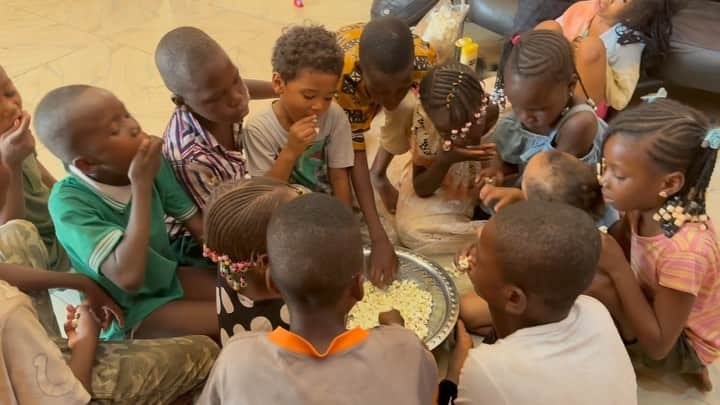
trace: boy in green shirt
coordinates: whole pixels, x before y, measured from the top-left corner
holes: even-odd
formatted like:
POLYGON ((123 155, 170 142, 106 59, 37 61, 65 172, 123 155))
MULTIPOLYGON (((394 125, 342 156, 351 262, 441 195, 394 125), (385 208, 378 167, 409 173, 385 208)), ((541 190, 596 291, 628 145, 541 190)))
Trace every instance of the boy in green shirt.
POLYGON ((135 337, 161 337, 194 334, 218 335, 218 328, 215 313, 215 274, 206 270, 178 267, 178 260, 171 248, 164 222, 165 213, 180 220, 198 242, 202 243, 203 226, 201 215, 178 183, 168 165, 161 157, 162 140, 147 135, 118 99, 108 91, 90 86, 76 85, 62 87, 52 91, 41 100, 36 112, 36 131, 43 142, 68 168, 70 176, 54 185, 48 206, 56 227, 58 238, 67 251, 76 270, 92 278, 106 289, 125 312, 126 318, 123 328, 115 323, 101 337, 108 339, 121 338, 128 334, 135 337))

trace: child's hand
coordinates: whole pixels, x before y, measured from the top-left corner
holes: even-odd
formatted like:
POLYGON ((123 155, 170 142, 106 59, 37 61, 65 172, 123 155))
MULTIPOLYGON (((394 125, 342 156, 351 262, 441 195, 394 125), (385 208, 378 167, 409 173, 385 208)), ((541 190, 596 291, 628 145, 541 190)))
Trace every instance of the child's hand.
POLYGON ((15 121, 10 129, 4 133, 0 135, 0 155, 4 164, 11 170, 15 170, 21 167, 23 162, 35 149, 35 140, 29 128, 30 122, 30 116, 27 112, 23 111, 22 116, 15 121))
POLYGON ((129 168, 128 176, 132 184, 152 185, 161 166, 162 158, 161 160, 162 139, 150 136, 143 140, 137 151, 129 168))
POLYGON ((391 325, 399 325, 404 327, 405 323, 404 319, 399 311, 394 309, 388 311, 380 313, 378 317, 380 324, 388 326, 391 325))
POLYGON ((600 258, 598 265, 600 269, 611 277, 619 272, 627 271, 630 267, 627 259, 620 245, 613 237, 608 234, 601 233, 602 246, 600 258))
POLYGON ((83 277, 84 282, 81 291, 89 308, 91 314, 100 325, 102 330, 106 330, 110 325, 113 319, 117 320, 120 326, 124 326, 124 312, 102 288, 90 278, 83 277))
POLYGON ((504 207, 520 201, 524 201, 525 197, 521 189, 506 187, 498 187, 487 183, 482 186, 479 195, 480 200, 487 206, 492 206, 494 211, 499 211, 504 207))
POLYGON ((459 379, 459 375, 469 352, 473 345, 472 338, 468 332, 462 320, 458 320, 455 331, 455 346, 448 364, 447 379, 457 384, 459 379))
POLYGON ((77 307, 70 305, 67 306, 67 320, 64 326, 68 339, 68 345, 72 350, 79 344, 87 340, 97 339, 100 330, 100 326, 91 314, 89 307, 85 301, 77 307))
POLYGON ((312 143, 317 135, 317 116, 311 115, 296 122, 290 127, 288 140, 285 149, 292 153, 293 155, 298 157, 302 155, 312 143))
POLYGON ((491 143, 487 144, 483 144, 475 146, 460 147, 452 145, 448 151, 442 150, 439 158, 450 164, 466 161, 478 161, 485 162, 492 161, 495 157, 497 152, 495 143, 491 143))
POLYGON ((373 243, 371 249, 370 261, 371 265, 370 270, 369 279, 373 285, 383 288, 393 282, 397 276, 398 266, 398 259, 393 246, 386 237, 382 242, 373 243))
POLYGON ((476 241, 472 241, 459 250, 456 254, 454 258, 454 265, 457 270, 461 272, 468 272, 474 260, 474 256, 476 247, 476 241))
POLYGON ((495 186, 502 186, 504 182, 504 175, 501 168, 495 167, 489 167, 481 170, 476 176, 475 183, 481 188, 488 184, 495 186))

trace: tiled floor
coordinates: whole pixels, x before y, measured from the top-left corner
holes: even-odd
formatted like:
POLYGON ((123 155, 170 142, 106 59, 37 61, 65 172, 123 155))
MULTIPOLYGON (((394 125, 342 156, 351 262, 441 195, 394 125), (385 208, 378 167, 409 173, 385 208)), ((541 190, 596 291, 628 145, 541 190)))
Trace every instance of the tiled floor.
MULTIPOLYGON (((154 66, 153 54, 156 43, 167 30, 182 25, 193 25, 205 30, 220 42, 240 67, 244 77, 270 79, 270 56, 272 44, 285 25, 308 21, 324 24, 330 28, 367 19, 371 0, 305 0, 306 8, 296 9, 290 0, 64 0, 0 0, 0 62, 12 77, 24 98, 25 108, 32 112, 40 98, 53 87, 75 83, 87 83, 107 88, 115 92, 149 133, 160 134, 169 117, 172 107, 166 90, 154 66)), ((649 376, 642 374, 640 395, 642 404, 673 404, 677 403, 720 404, 720 386, 710 395, 702 395, 677 378, 649 376)), ((62 166, 40 146, 39 157, 57 178, 65 175, 62 166)), ((715 175, 710 207, 715 218, 720 218, 720 186, 715 175)), ((715 366, 712 371, 716 385, 720 385, 720 373, 715 366)), ((266 103, 252 103, 251 108, 256 111, 263 108, 266 103)))

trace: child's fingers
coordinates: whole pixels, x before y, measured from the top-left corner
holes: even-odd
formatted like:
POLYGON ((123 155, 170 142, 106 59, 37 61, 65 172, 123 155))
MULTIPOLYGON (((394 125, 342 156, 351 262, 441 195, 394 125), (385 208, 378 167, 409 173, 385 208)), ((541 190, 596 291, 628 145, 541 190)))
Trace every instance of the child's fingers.
POLYGON ((488 184, 483 184, 479 194, 479 198, 485 203, 487 199, 490 194, 494 191, 496 187, 494 185, 488 184))

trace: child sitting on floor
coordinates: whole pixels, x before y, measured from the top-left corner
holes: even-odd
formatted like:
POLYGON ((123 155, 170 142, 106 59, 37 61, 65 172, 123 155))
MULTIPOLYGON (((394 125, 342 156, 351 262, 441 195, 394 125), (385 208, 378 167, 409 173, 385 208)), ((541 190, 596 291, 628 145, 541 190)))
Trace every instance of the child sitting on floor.
POLYGON ((489 103, 482 85, 473 70, 463 64, 452 63, 432 68, 422 80, 419 95, 420 100, 414 113, 412 132, 412 164, 402 177, 396 218, 398 235, 403 244, 425 255, 452 253, 475 238, 479 222, 472 220, 477 198, 476 176, 482 171, 481 163, 491 160, 496 152, 493 144, 481 144, 482 138, 498 119, 498 107, 489 103))
POLYGON ((332 101, 343 64, 343 55, 335 40, 335 36, 320 26, 295 26, 286 30, 276 42, 272 55, 273 86, 279 97, 270 108, 251 118, 247 124, 244 142, 248 155, 248 170, 251 176, 266 176, 305 186, 311 190, 334 195, 348 206, 352 207, 352 199, 349 174, 354 162, 350 125, 342 109, 332 101))
POLYGON ((602 183, 604 198, 625 214, 622 221, 611 230, 619 244, 610 239, 607 244, 608 253, 599 265, 609 276, 620 305, 608 306, 617 320, 626 339, 636 338, 643 353, 643 360, 649 366, 697 376, 703 390, 712 388, 707 369, 720 355, 720 249, 713 225, 706 212, 706 196, 720 145, 720 128, 714 128, 700 112, 671 100, 659 100, 621 113, 612 123, 604 146, 602 183))
POLYGON ((573 90, 579 80, 573 60, 573 47, 561 34, 548 30, 536 30, 514 37, 509 44, 510 50, 500 67, 494 99, 503 106, 505 95, 511 103, 513 112, 498 123, 491 139, 496 143, 500 160, 483 174, 482 179, 493 179, 495 185, 519 186, 519 181, 512 179, 503 180, 508 176, 522 175, 525 166, 532 156, 542 151, 554 149, 566 152, 589 164, 595 165, 600 160, 602 137, 606 124, 596 116, 593 107, 587 104, 585 98, 574 95, 573 90))
POLYGON ((288 309, 277 292, 268 282, 267 246, 266 241, 267 226, 274 211, 304 192, 302 188, 272 178, 258 177, 252 179, 227 182, 217 188, 207 207, 205 217, 205 252, 217 265, 217 307, 221 341, 223 345, 237 332, 249 330, 270 332, 277 326, 289 327, 288 309))
POLYGON ((349 311, 363 296, 363 271, 364 263, 359 225, 350 210, 337 200, 326 195, 316 193, 299 197, 276 210, 268 228, 268 249, 271 280, 278 288, 288 306, 292 322, 289 330, 278 328, 273 332, 235 335, 223 350, 200 399, 200 404, 241 403, 287 404, 432 404, 436 389, 437 369, 432 356, 413 332, 398 326, 381 326, 368 330, 358 328, 346 331, 346 318, 349 311))
MULTIPOLYGON (((158 44, 155 54, 156 65, 166 86, 172 93, 172 100, 176 107, 164 134, 163 155, 179 180, 202 213, 205 209, 213 189, 222 182, 245 177, 246 173, 246 162, 242 148, 240 131, 242 122, 248 113, 248 103, 250 99, 268 98, 274 95, 268 82, 242 79, 236 66, 218 43, 201 30, 193 27, 179 27, 165 34, 158 44)), ((200 246, 194 243, 182 226, 182 221, 169 217, 167 221, 173 247, 186 265, 202 265, 200 246)))
POLYGON ((29 128, 30 122, 29 114, 23 111, 22 98, 3 68, 0 66, 0 161, 9 172, 9 181, 5 192, 6 198, 0 208, 0 262, 14 262, 13 256, 34 256, 31 260, 34 267, 63 271, 69 269, 70 261, 65 251, 57 240, 53 223, 47 207, 51 188, 55 180, 35 157, 35 141, 29 128), (37 253, 21 245, 28 235, 38 233, 42 239, 43 245, 36 247, 37 253))
MULTIPOLYGON (((356 162, 352 148, 352 135, 348 119, 341 108, 332 102, 343 66, 343 53, 335 41, 335 36, 320 26, 297 26, 287 29, 277 41, 272 55, 273 75, 273 86, 279 98, 269 109, 254 117, 247 123, 243 140, 248 156, 248 171, 253 176, 267 176, 304 185, 312 190, 331 193, 348 205, 352 205, 350 173, 356 162)), ((360 207, 367 223, 372 246, 370 279, 377 284, 391 283, 397 271, 397 259, 392 246, 377 216, 371 188, 359 189, 355 183, 355 190, 360 207)))
MULTIPOLYGON (((122 325, 124 319, 122 311, 97 283, 83 275, 67 272, 55 272, 28 267, 36 257, 31 256, 26 263, 20 255, 15 255, 12 264, 0 263, 0 339, 3 355, 0 362, 0 403, 46 403, 56 401, 64 403, 87 403, 92 395, 92 400, 132 403, 149 402, 166 403, 196 388, 207 377, 218 350, 213 341, 205 336, 194 336, 161 340, 144 340, 109 342, 96 342, 100 329, 107 328, 114 316, 122 325), (81 313, 77 323, 66 325, 67 341, 58 337, 57 324, 48 303, 44 305, 31 304, 27 296, 17 289, 29 294, 44 291, 50 288, 68 288, 80 291, 86 300, 80 309, 72 308, 73 314, 81 313), (119 378, 120 368, 123 374, 132 378, 119 378), (69 361, 67 365, 61 350, 69 361)), ((7 196, 2 191, 8 183, 9 171, 0 164, 0 201, 7 196)), ((36 232, 24 240, 31 247, 43 244, 36 232)))
MULTIPOLYGON (((512 204, 527 200, 537 200, 562 203, 576 207, 590 215, 601 230, 606 230, 618 220, 618 212, 604 203, 601 187, 594 170, 573 156, 563 152, 552 150, 537 154, 529 161, 523 177, 521 189, 486 185, 480 190, 480 199, 488 206, 492 206, 497 212, 512 204)), ((475 293, 469 293, 461 299, 460 316, 469 330, 480 335, 487 335, 491 328, 491 320, 486 302, 475 293)), ((597 288, 609 281, 605 275, 598 272, 586 294, 593 295, 597 288)), ((468 255, 468 248, 458 254, 459 258, 468 255)))
POLYGON ((70 255, 74 268, 97 282, 108 291, 125 312, 126 320, 124 328, 115 323, 103 334, 104 338, 121 338, 128 334, 137 336, 153 337, 198 334, 216 335, 218 330, 214 309, 214 275, 208 271, 178 266, 177 257, 171 249, 163 218, 166 213, 182 221, 199 241, 203 233, 202 216, 180 186, 168 165, 160 156, 162 140, 147 135, 118 99, 108 91, 90 86, 74 85, 53 90, 42 99, 37 107, 35 124, 38 135, 48 149, 66 165, 71 175, 55 185, 51 194, 49 208, 56 227, 58 238, 70 255))
POLYGON ((456 344, 449 366, 447 379, 441 383, 440 399, 457 396, 456 404, 558 404, 562 403, 609 404, 637 404, 637 386, 631 362, 607 310, 595 298, 579 295, 589 286, 595 272, 601 247, 601 238, 592 219, 584 212, 568 205, 541 201, 527 201, 508 206, 493 216, 485 226, 473 252, 469 275, 475 290, 489 305, 493 324, 499 340, 493 345, 482 344, 475 348, 462 323, 458 323, 456 344))
MULTIPOLYGON (((603 118, 606 114, 608 106, 620 111, 627 106, 631 99, 640 77, 642 63, 645 69, 650 69, 656 66, 664 59, 670 48, 670 37, 672 30, 671 18, 675 12, 675 0, 587 0, 575 3, 558 19, 541 23, 537 28, 555 30, 564 34, 566 38, 574 43, 576 49, 575 58, 579 76, 583 79, 589 95, 598 105, 598 112, 603 118)), ((582 95, 582 88, 576 87, 576 93, 582 95)))

